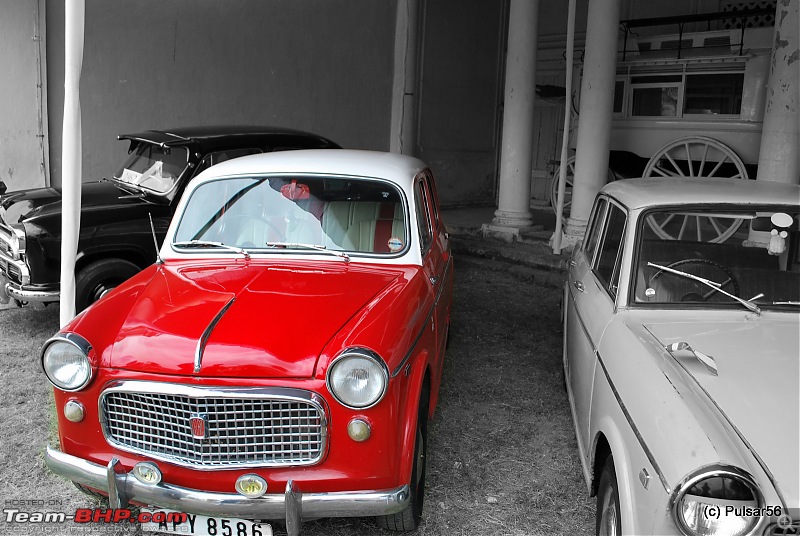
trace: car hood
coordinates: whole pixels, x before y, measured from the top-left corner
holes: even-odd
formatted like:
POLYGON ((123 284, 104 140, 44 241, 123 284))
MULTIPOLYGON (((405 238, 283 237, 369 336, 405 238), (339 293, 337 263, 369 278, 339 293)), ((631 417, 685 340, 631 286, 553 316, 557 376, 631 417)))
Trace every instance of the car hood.
POLYGON ((288 265, 249 263, 177 268, 162 266, 137 297, 119 331, 106 365, 137 371, 160 374, 226 377, 297 378, 313 376, 318 358, 327 344, 357 312, 368 308, 372 299, 400 277, 402 270, 351 266, 339 261, 328 263, 318 269, 288 265), (202 351, 199 373, 194 370, 198 351, 202 351))
MULTIPOLYGON (((57 188, 38 188, 9 192, 0 198, 0 214, 6 224, 21 223, 34 218, 62 213, 62 190, 57 188)), ((106 209, 116 206, 144 203, 138 196, 132 196, 116 187, 112 182, 106 181, 83 183, 81 189, 81 211, 92 210, 99 207, 106 209)))
POLYGON ((664 346, 680 342, 688 343, 692 350, 712 357, 716 364, 718 375, 714 376, 687 350, 670 352, 708 395, 736 431, 771 473, 789 504, 797 504, 800 499, 797 476, 800 472, 800 461, 797 454, 800 450, 800 394, 798 390, 798 378, 800 374, 800 326, 796 315, 766 313, 757 319, 748 315, 748 322, 691 322, 647 323, 643 326, 664 346))

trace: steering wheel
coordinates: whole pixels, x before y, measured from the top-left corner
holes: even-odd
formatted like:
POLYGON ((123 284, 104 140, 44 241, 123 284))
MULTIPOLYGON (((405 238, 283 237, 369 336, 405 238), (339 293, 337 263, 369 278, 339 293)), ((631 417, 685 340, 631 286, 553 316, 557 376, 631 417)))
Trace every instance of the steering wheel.
MULTIPOLYGON (((731 284, 733 288, 732 294, 738 297, 740 291, 739 282, 729 268, 711 260, 700 258, 690 258, 674 262, 666 266, 666 268, 675 268, 687 264, 704 264, 709 265, 721 271, 727 276, 726 280, 722 282, 718 288, 722 289, 731 284)), ((701 301, 705 302, 717 292, 712 289, 708 289, 708 291, 704 294, 692 292, 685 294, 681 297, 681 301, 701 301)), ((665 274, 677 275, 661 269, 648 280, 648 287, 652 287, 655 280, 665 274)), ((700 285, 703 283, 696 282, 700 285)))

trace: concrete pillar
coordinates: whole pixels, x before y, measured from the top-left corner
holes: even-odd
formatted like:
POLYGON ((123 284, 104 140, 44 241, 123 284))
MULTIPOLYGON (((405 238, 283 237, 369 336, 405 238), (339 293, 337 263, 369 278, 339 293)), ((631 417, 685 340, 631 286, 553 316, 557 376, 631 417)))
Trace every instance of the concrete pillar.
POLYGON ((531 226, 532 220, 530 205, 532 158, 534 125, 533 121, 535 90, 535 78, 538 41, 538 22, 539 0, 511 0, 510 7, 506 65, 498 208, 490 228, 502 232, 502 228, 513 234, 523 227, 531 226))
POLYGON ((581 87, 575 169, 571 211, 565 230, 563 247, 571 246, 583 238, 594 199, 597 193, 607 181, 613 106, 613 96, 616 74, 616 62, 621 0, 589 0, 586 46, 581 87))
POLYGON ((800 88, 798 82, 800 59, 800 41, 798 35, 798 0, 779 0, 777 4, 771 65, 767 87, 767 99, 763 123, 758 168, 757 180, 771 181, 798 184, 800 180, 800 88))
POLYGON ((394 71, 394 82, 391 123, 390 151, 414 156, 416 150, 417 118, 417 101, 416 96, 418 61, 419 10, 419 0, 400 0, 397 5, 395 41, 394 71))

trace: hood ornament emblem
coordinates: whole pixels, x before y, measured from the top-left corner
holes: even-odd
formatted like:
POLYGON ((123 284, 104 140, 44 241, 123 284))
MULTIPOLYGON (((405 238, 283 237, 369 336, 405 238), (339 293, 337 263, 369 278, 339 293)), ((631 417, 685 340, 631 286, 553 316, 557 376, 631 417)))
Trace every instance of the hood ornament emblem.
POLYGON ((189 422, 190 421, 192 436, 195 439, 202 440, 208 438, 208 415, 196 413, 191 415, 189 422))
POLYGON ((694 350, 688 343, 682 341, 666 345, 665 349, 671 353, 682 351, 687 351, 692 354, 699 361, 700 361, 713 376, 718 376, 718 369, 715 361, 713 357, 694 350))

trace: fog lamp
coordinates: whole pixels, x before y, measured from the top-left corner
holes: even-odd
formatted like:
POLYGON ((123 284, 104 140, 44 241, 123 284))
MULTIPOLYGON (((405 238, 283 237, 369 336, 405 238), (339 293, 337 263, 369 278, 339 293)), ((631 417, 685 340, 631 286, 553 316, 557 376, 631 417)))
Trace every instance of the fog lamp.
POLYGON ((156 485, 161 482, 162 476, 160 471, 156 465, 150 462, 140 462, 133 467, 133 476, 142 483, 148 485, 156 485))
POLYGON ((365 421, 361 419, 353 419, 348 424, 348 433, 351 439, 357 442, 362 442, 367 440, 371 434, 371 429, 369 424, 365 421))
POLYGON ((257 498, 263 496, 267 490, 267 483, 265 479, 255 474, 247 474, 241 476, 236 480, 235 487, 236 491, 248 498, 257 498))
POLYGON ((79 402, 75 400, 70 400, 65 404, 63 412, 66 419, 72 422, 77 423, 82 421, 84 417, 84 409, 83 405, 79 402))

